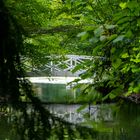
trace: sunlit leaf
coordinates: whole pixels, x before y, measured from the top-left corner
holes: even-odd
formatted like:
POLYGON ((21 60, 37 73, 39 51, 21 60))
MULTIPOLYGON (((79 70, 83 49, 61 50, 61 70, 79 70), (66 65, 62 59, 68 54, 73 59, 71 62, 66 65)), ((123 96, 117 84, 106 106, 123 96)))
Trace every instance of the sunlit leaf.
POLYGON ((138 67, 134 67, 131 69, 133 73, 139 73, 140 72, 140 68, 138 67))
POLYGON ((123 58, 128 58, 129 57, 128 53, 124 53, 120 56, 123 58))
POLYGON ((125 1, 124 3, 122 2, 118 5, 123 9, 125 9, 127 7, 127 3, 125 1))
POLYGON ((140 63, 140 58, 136 58, 136 59, 131 58, 130 61, 132 61, 136 63, 140 63))
POLYGON ((140 93, 140 87, 138 86, 136 88, 135 86, 133 90, 134 92, 135 93, 140 93))

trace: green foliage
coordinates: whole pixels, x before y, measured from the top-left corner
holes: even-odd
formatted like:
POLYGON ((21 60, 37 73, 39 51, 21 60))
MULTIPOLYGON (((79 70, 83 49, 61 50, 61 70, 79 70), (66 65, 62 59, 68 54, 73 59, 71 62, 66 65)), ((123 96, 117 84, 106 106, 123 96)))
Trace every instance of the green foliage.
MULTIPOLYGON (((63 1, 46 1, 42 0, 20 1, 8 0, 7 3, 10 12, 15 22, 11 22, 13 26, 9 30, 14 34, 9 34, 10 39, 6 39, 4 43, 9 42, 4 53, 5 54, 2 67, 7 71, 2 71, 9 79, 1 86, 9 84, 10 90, 15 91, 14 87, 16 87, 17 93, 12 95, 15 101, 21 101, 16 105, 20 114, 14 116, 15 118, 16 127, 15 128, 22 138, 23 139, 48 139, 49 137, 53 139, 81 139, 91 139, 96 138, 96 133, 91 129, 71 124, 55 116, 43 107, 38 99, 32 95, 32 90, 29 81, 16 79, 19 75, 22 76, 23 69, 19 59, 14 59, 21 56, 28 58, 29 62, 35 67, 45 64, 49 60, 45 58, 46 55, 55 54, 75 53, 76 54, 87 54, 95 56, 93 60, 88 61, 76 67, 74 71, 81 69, 87 70, 86 73, 81 75, 82 80, 90 78, 94 79, 92 84, 81 84, 76 87, 80 88, 82 93, 78 100, 95 104, 110 98, 111 100, 125 93, 129 94, 134 93, 139 93, 139 56, 140 58, 139 49, 139 19, 134 17, 139 13, 137 11, 133 13, 134 9, 138 8, 135 3, 127 2, 124 3, 117 0, 112 2, 103 0, 97 1, 89 1, 81 0, 73 1, 69 0, 63 1), (12 37, 14 38, 15 43, 17 39, 20 42, 12 44, 15 51, 11 51, 13 57, 8 57, 12 37), (30 113, 28 109, 28 105, 23 103, 25 100, 32 103, 30 113), (18 75, 11 75, 17 71, 12 71, 14 67, 18 70, 18 75), (10 62, 14 64, 13 68, 12 65, 5 65, 5 62, 10 62), (19 32, 17 32, 16 26, 20 24, 19 32), (16 83, 11 79, 13 78, 18 83, 16 83), (13 53, 17 51, 17 55, 13 53), (14 24, 16 22, 19 24, 14 24), (137 25, 135 29, 135 24, 137 25)), ((101 125, 97 129, 101 131, 107 131, 101 125)), ((7 95, 9 95, 8 90, 7 95)), ((79 111, 83 108, 81 107, 79 111)))
POLYGON ((73 125, 67 123, 55 117, 44 109, 40 104, 40 101, 36 98, 32 96, 32 92, 30 84, 25 80, 20 80, 16 78, 24 76, 23 64, 20 61, 20 56, 28 58, 28 64, 29 63, 36 67, 43 65, 49 60, 45 58, 46 55, 55 54, 67 54, 71 53, 76 54, 84 54, 93 55, 95 59, 86 62, 78 66, 73 70, 74 72, 80 69, 86 70, 86 72, 81 75, 81 80, 85 79, 92 78, 94 83, 77 85, 77 88, 81 88, 82 95, 78 99, 86 102, 95 103, 110 99, 112 100, 124 95, 125 96, 140 93, 140 33, 140 14, 139 1, 137 0, 130 1, 124 0, 123 1, 117 0, 112 1, 110 0, 100 0, 96 1, 88 0, 89 1, 81 0, 72 1, 74 0, 47 0, 49 1, 43 0, 6 0, 6 8, 2 0, 0 3, 1 12, 0 13, 1 18, 0 25, 1 30, 0 37, 0 41, 1 45, 0 50, 0 93, 3 99, 12 102, 22 102, 23 97, 27 98, 27 101, 31 101, 33 104, 33 111, 29 115, 26 107, 21 107, 21 118, 23 117, 29 124, 24 123, 19 121, 18 124, 22 123, 23 128, 17 128, 22 131, 22 135, 29 137, 33 139, 38 131, 41 136, 47 135, 50 136, 52 132, 60 139, 64 139, 64 136, 69 135, 71 140, 75 138, 74 132, 77 132, 79 137, 88 133, 81 131, 81 127, 75 127, 73 132, 73 125), (39 128, 34 127, 38 121, 39 125, 39 128), (35 120, 34 114, 39 121, 35 120), (53 121, 54 126, 50 127, 53 121), (63 125, 62 129, 59 128, 63 125))
MULTIPOLYGON (((16 131, 17 135, 19 134, 19 138, 22 140, 44 140, 50 138, 52 134, 59 140, 63 140, 65 135, 69 135, 68 139, 73 140, 76 138, 84 138, 88 135, 94 137, 95 132, 90 129, 82 127, 78 125, 74 125, 59 118, 52 114, 43 106, 41 102, 37 97, 33 96, 33 92, 31 84, 28 80, 25 79, 25 71, 21 61, 23 54, 28 56, 30 52, 25 53, 24 49, 24 44, 31 40, 27 39, 26 41, 24 40, 26 35, 21 24, 22 17, 20 23, 18 18, 16 17, 18 14, 13 12, 17 10, 11 12, 11 7, 9 7, 9 4, 22 4, 21 1, 14 3, 16 1, 7 1, 7 3, 3 0, 1 0, 0 3, 0 42, 0 102, 2 107, 7 108, 11 104, 13 112, 9 112, 14 114, 13 118, 9 121, 13 121, 15 122, 13 126, 16 131)), ((35 41, 33 42, 32 46, 36 47, 39 42, 35 41)), ((27 7, 22 8, 25 10, 27 7)), ((21 6, 27 6, 26 4, 21 6)), ((32 50, 38 50, 37 48, 32 50)), ((28 15, 27 18, 28 20, 28 15)))
MULTIPOLYGON (((96 59, 90 67, 89 67, 87 63, 87 72, 80 77, 83 77, 89 74, 86 78, 90 78, 89 70, 91 70, 96 74, 93 86, 98 91, 104 95, 103 101, 108 98, 112 99, 116 98, 120 96, 136 93, 140 93, 140 89, 139 85, 140 81, 140 76, 139 74, 140 70, 139 66, 140 66, 139 39, 140 34, 139 31, 139 18, 140 10, 138 1, 129 1, 121 2, 117 1, 116 5, 109 5, 109 2, 102 0, 103 4, 101 8, 101 11, 97 10, 96 12, 98 16, 97 18, 102 21, 101 24, 95 23, 96 25, 92 32, 85 30, 82 32, 84 33, 88 32, 88 37, 92 42, 93 49, 92 50, 94 56, 98 56, 105 59, 96 59), (109 15, 111 19, 104 17, 102 12, 106 8, 109 15), (109 8, 106 7, 108 5, 109 8), (114 11, 112 14, 112 10, 114 11)), ((88 41, 87 36, 84 41, 88 41)))

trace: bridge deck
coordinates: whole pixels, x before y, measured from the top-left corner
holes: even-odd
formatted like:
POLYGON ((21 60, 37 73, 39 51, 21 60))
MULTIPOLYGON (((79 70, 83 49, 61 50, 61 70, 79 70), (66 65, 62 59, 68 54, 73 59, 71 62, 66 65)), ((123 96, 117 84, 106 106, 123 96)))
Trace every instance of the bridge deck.
MULTIPOLYGON (((33 83, 43 83, 58 84, 68 84, 70 82, 74 81, 74 80, 78 78, 76 77, 28 77, 26 78, 30 80, 28 81, 31 81, 33 83)), ((85 79, 87 80, 82 80, 78 82, 80 83, 89 83, 93 81, 90 79, 85 79)))

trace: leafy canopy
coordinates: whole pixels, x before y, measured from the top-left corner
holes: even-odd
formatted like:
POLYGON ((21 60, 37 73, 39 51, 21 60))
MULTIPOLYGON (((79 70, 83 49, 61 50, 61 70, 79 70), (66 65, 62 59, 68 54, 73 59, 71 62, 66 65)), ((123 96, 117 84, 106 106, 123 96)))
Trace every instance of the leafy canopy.
MULTIPOLYGON (((87 71, 85 74, 81 75, 81 78, 84 79, 93 77, 93 83, 85 86, 83 92, 94 94, 95 93, 102 93, 104 98, 102 99, 110 98, 112 99, 121 95, 125 95, 126 96, 133 93, 140 93, 140 74, 139 76, 140 68, 140 51, 139 42, 140 44, 139 33, 140 21, 139 17, 140 11, 139 4, 139 0, 135 0, 131 1, 125 0, 122 1, 118 0, 113 1, 109 0, 99 0, 95 1, 89 0, 88 1, 82 0, 78 0, 74 1, 70 0, 47 0, 49 1, 39 0, 23 1, 7 0, 8 5, 11 12, 19 22, 22 26, 26 32, 24 39, 23 55, 29 58, 32 64, 36 66, 46 63, 45 55, 56 54, 86 54, 99 57, 99 59, 95 59, 84 64, 87 71)), ((82 66, 78 66, 77 70, 84 67, 82 66)))

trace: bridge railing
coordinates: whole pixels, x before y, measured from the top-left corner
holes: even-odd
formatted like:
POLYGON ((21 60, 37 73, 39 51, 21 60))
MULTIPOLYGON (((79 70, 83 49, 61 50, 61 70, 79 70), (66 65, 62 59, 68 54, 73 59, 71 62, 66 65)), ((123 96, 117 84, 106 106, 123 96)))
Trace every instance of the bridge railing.
POLYGON ((66 76, 66 74, 75 76, 79 76, 79 74, 81 74, 87 70, 80 68, 82 69, 80 69, 74 73, 71 72, 77 65, 82 64, 84 65, 84 62, 89 60, 93 60, 93 64, 94 63, 94 59, 99 58, 101 57, 97 57, 82 55, 67 55, 63 56, 53 55, 51 56, 47 56, 45 57, 50 59, 49 63, 48 61, 42 66, 37 68, 33 67, 30 64, 26 67, 30 68, 35 71, 39 72, 39 71, 41 72, 48 71, 50 72, 52 76, 57 76, 57 72, 58 73, 60 74, 61 72, 61 76, 66 76), (55 73, 56 75, 54 75, 55 73))

